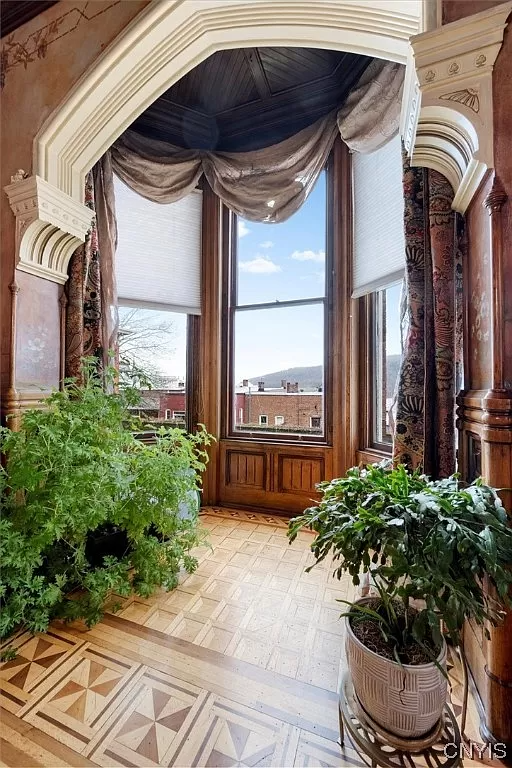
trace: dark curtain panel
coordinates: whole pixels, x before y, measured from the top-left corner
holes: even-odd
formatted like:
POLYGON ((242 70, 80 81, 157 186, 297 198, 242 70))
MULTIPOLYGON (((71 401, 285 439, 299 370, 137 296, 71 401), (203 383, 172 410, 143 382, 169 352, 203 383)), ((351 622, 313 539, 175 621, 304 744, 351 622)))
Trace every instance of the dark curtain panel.
POLYGON ((461 256, 463 244, 462 219, 452 210, 453 190, 445 177, 431 169, 411 167, 404 153, 404 218, 406 249, 406 286, 408 325, 398 383, 397 406, 394 442, 394 460, 413 468, 419 467, 434 478, 447 477, 456 470, 455 397, 461 382, 461 256))
POLYGON ((80 379, 81 371, 81 358, 85 356, 95 356, 103 368, 108 362, 109 351, 116 352, 117 332, 117 312, 115 287, 114 257, 117 239, 112 171, 108 152, 87 175, 85 185, 85 204, 96 213, 95 220, 84 244, 75 251, 70 261, 68 281, 66 287, 67 295, 65 369, 65 376, 80 379))

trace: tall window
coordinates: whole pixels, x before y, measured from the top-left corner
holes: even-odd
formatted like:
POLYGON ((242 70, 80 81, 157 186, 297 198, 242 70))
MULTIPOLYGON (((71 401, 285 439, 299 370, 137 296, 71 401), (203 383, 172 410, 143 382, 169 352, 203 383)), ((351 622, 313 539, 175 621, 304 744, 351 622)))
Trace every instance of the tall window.
POLYGON ((400 315, 400 304, 401 284, 396 284, 373 294, 373 374, 372 378, 373 384, 371 417, 372 443, 376 445, 391 445, 393 429, 396 387, 401 358, 400 315))
POLYGON ((118 178, 114 177, 118 234, 118 243, 116 255, 116 277, 120 308, 120 328, 119 339, 121 372, 134 381, 143 392, 143 398, 156 404, 157 420, 176 419, 183 421, 187 410, 185 388, 189 364, 193 363, 192 356, 187 356, 191 330, 201 312, 200 297, 202 207, 202 193, 198 189, 175 203, 165 204, 153 202, 137 194, 118 178))
POLYGON ((374 448, 384 451, 390 451, 394 424, 394 399, 401 354, 400 323, 400 291, 405 267, 404 210, 402 180, 401 138, 397 135, 381 148, 369 154, 353 154, 353 205, 354 211, 352 289, 352 298, 361 298, 364 322, 360 326, 364 343, 361 347, 360 371, 366 376, 361 411, 367 413, 367 418, 361 418, 363 448, 374 448))
POLYGON ((325 437, 325 413, 324 400, 327 380, 325 360, 328 295, 327 280, 329 258, 326 231, 326 209, 327 175, 324 171, 302 207, 285 222, 275 224, 255 223, 233 218, 236 231, 229 256, 229 327, 230 349, 228 357, 230 399, 227 431, 233 435, 270 436, 317 440, 325 437))

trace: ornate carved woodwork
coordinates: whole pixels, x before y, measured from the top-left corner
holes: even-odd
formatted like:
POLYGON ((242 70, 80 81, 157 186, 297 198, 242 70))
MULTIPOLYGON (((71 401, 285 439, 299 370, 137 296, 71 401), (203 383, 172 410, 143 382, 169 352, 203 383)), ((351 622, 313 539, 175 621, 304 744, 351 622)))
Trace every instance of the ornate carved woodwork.
POLYGON ((16 245, 17 269, 63 284, 67 281, 67 270, 69 261, 74 251, 85 239, 94 215, 90 208, 74 200, 69 196, 38 176, 25 177, 23 171, 18 171, 12 178, 12 183, 4 188, 12 210, 16 218, 16 245))
POLYGON ((406 148, 414 165, 434 168, 448 178, 455 191, 453 206, 455 210, 464 213, 488 170, 494 168, 493 103, 492 75, 494 65, 502 44, 508 17, 512 9, 512 3, 508 2, 411 38, 411 54, 407 68, 401 130, 406 148))
MULTIPOLYGON (((465 341, 468 348, 465 390, 458 396, 459 463, 463 477, 469 481, 481 474, 488 483, 498 488, 507 489, 512 488, 512 390, 508 388, 504 357, 505 348, 503 335, 505 291, 504 273, 511 256, 503 247, 503 207, 507 201, 507 196, 498 178, 493 175, 483 185, 468 212, 469 234, 469 263, 465 272, 465 291, 468 308, 465 326, 465 341)), ((483 737, 512 745, 512 613, 508 612, 503 625, 496 628, 489 627, 490 639, 480 635, 471 626, 465 629, 465 649, 473 676, 482 701, 485 714, 482 730, 483 737)), ((512 510, 512 493, 508 489, 500 492, 507 509, 512 510)))

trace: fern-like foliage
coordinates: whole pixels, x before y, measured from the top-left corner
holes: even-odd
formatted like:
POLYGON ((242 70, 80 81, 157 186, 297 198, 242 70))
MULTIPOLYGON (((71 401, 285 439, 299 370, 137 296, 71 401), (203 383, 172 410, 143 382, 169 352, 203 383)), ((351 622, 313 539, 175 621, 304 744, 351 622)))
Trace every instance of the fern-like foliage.
POLYGON ((53 617, 82 618, 90 625, 101 618, 105 602, 112 592, 127 596, 132 589, 145 597, 160 586, 175 587, 180 569, 191 572, 197 564, 189 551, 199 543, 202 535, 198 528, 197 511, 189 500, 196 498, 211 438, 203 427, 194 436, 177 429, 160 429, 153 444, 143 444, 134 437, 128 407, 137 397, 132 390, 113 391, 111 371, 99 376, 94 360, 84 360, 83 383, 67 380, 62 391, 54 392, 45 402, 45 408, 25 411, 19 431, 0 429, 0 448, 6 457, 4 467, 0 468, 0 499, 3 513, 0 522, 0 636, 5 636, 21 624, 34 631, 44 631, 53 617), (124 544, 114 556, 95 557, 100 538, 111 532, 124 544))

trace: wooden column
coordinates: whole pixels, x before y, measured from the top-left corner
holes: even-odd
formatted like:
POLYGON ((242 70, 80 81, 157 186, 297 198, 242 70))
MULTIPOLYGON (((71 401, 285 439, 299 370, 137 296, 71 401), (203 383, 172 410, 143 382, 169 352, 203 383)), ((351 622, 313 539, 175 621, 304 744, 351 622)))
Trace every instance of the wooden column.
MULTIPOLYGON (((467 347, 467 389, 459 395, 460 462, 463 476, 470 480, 480 473, 487 483, 498 488, 510 489, 512 485, 512 391, 506 377, 504 332, 505 324, 504 306, 507 297, 504 276, 506 260, 511 258, 510 249, 505 253, 503 239, 503 208, 508 198, 495 175, 490 178, 481 195, 474 202, 468 215, 470 240, 469 267, 466 271, 465 295, 467 314, 465 339, 467 347)), ((486 740, 504 742, 512 750, 512 614, 510 611, 499 628, 489 628, 490 640, 472 626, 465 629, 466 651, 482 704, 482 735, 486 740)), ((500 493, 510 515, 512 508, 512 495, 509 489, 500 493)))
POLYGON ((2 419, 5 420, 9 417, 8 426, 12 429, 17 429, 19 424, 19 418, 20 406, 18 393, 15 386, 16 382, 15 372, 16 370, 16 327, 19 287, 15 279, 9 285, 11 303, 10 312, 10 339, 9 360, 10 364, 9 375, 9 382, 5 397, 2 400, 2 419))
MULTIPOLYGON (((193 407, 198 422, 204 423, 208 431, 219 440, 220 435, 221 375, 221 290, 222 282, 221 275, 222 265, 221 252, 222 210, 221 201, 206 182, 203 191, 202 252, 202 310, 199 329, 195 328, 194 332, 199 358, 199 379, 196 383, 199 391, 195 393, 193 407)), ((217 503, 218 485, 218 462, 219 446, 218 442, 212 445, 209 452, 210 459, 203 481, 203 504, 213 504, 217 503)))

